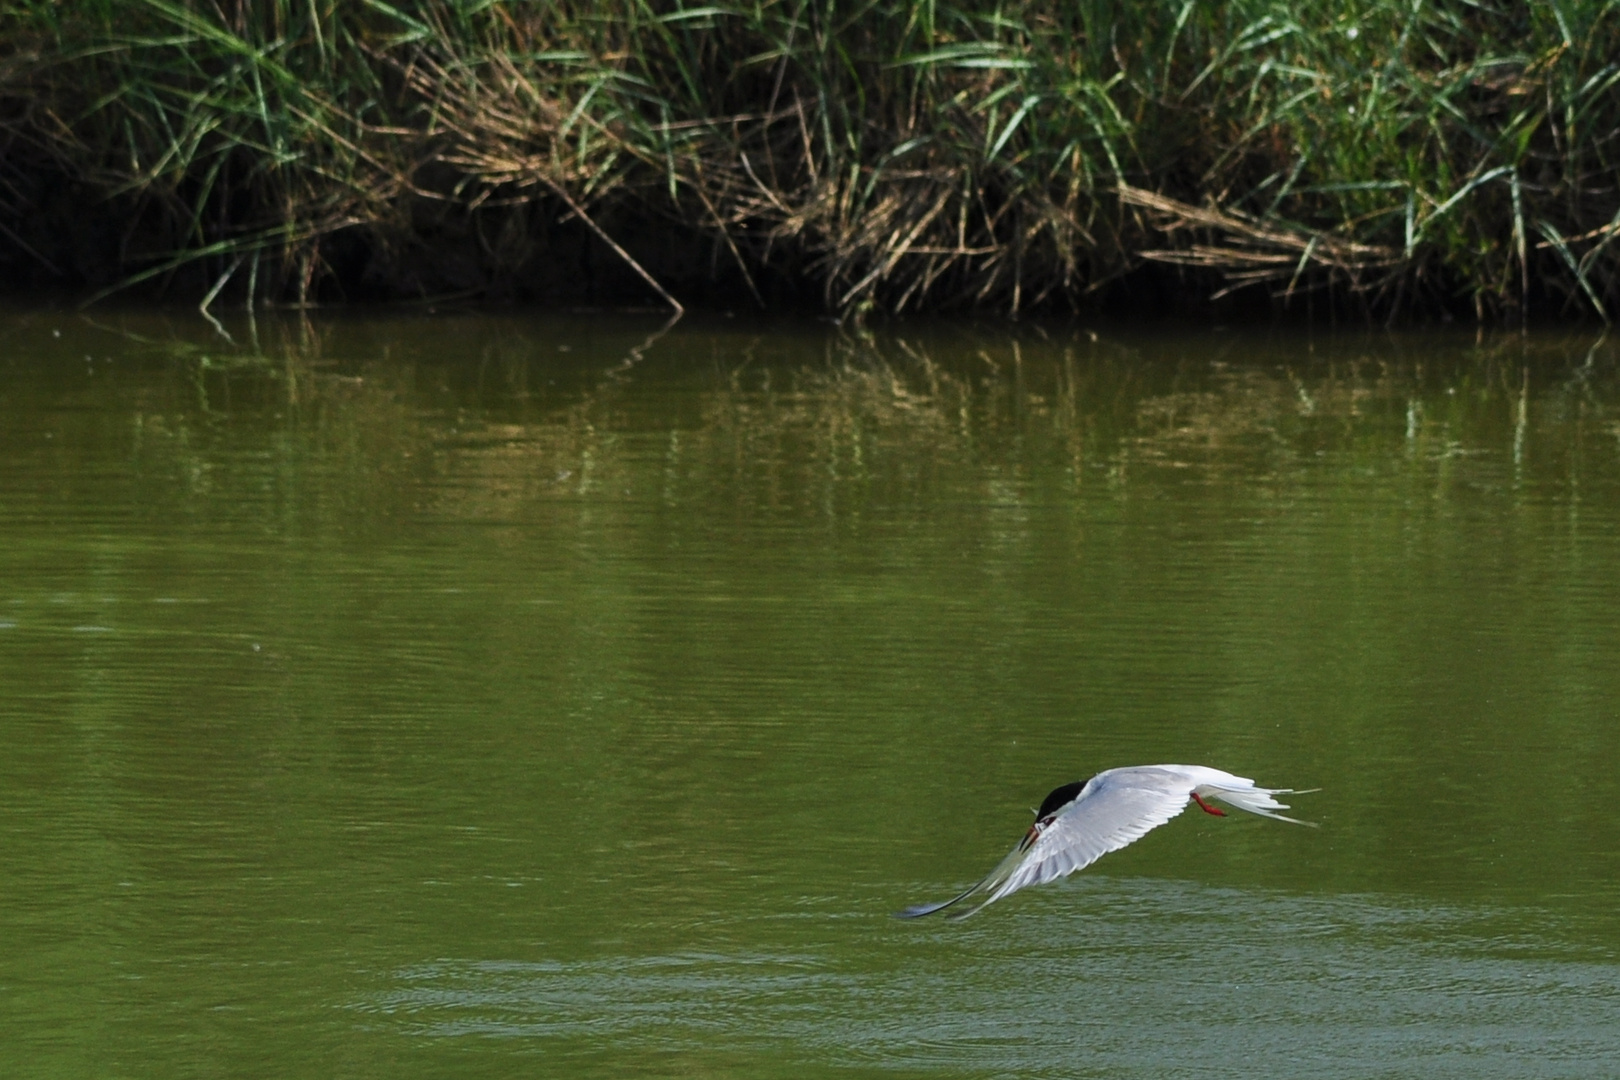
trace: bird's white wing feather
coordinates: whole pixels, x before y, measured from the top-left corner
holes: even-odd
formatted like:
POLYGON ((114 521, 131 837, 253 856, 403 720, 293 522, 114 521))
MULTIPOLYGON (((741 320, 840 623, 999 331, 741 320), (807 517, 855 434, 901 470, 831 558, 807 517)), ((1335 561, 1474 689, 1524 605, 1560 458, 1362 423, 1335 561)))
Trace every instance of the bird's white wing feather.
POLYGON ((1159 767, 1134 767, 1107 771, 1094 777, 1069 808, 1042 832, 1017 868, 994 890, 990 900, 1000 899, 1020 889, 1058 879, 1091 864, 1104 855, 1124 847, 1183 812, 1196 785, 1186 777, 1159 767))
POLYGON ((1297 820, 1275 812, 1289 808, 1272 797, 1292 790, 1260 788, 1251 780, 1205 766, 1160 765, 1116 768, 1096 774, 1026 850, 1022 843, 1007 855, 988 876, 951 900, 909 908, 899 914, 912 918, 952 908, 964 901, 972 901, 946 917, 959 920, 1018 890, 1062 878, 1127 845, 1183 812, 1195 794, 1217 799, 1254 814, 1292 822, 1297 820))

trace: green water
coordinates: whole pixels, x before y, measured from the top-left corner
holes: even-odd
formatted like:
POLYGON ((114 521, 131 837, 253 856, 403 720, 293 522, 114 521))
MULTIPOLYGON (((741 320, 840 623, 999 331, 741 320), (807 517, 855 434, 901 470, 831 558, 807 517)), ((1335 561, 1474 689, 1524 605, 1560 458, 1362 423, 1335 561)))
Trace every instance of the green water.
POLYGON ((1620 351, 1591 336, 1296 336, 935 326, 854 340, 824 326, 686 322, 659 338, 655 319, 420 315, 228 324, 229 342, 192 316, 0 314, 0 1072, 9 1077, 1211 1077, 1597 1077, 1620 1065, 1620 351), (1016 840, 1047 790, 1105 767, 1168 761, 1214 765, 1274 786, 1323 788, 1293 801, 1320 829, 1191 813, 1066 882, 1020 893, 961 925, 891 919, 890 912, 971 883, 1016 840))

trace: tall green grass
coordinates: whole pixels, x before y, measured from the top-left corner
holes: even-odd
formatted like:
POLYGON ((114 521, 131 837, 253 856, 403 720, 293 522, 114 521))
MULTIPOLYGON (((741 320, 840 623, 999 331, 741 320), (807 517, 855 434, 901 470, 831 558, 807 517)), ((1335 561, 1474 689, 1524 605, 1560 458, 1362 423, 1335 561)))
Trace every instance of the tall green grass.
POLYGON ((1620 292, 1620 0, 1227 0, 1118 3, 1105 0, 756 0, 752 2, 403 0, 85 0, 72 4, 0 1, 0 247, 52 264, 46 233, 75 227, 61 207, 42 206, 38 176, 65 177, 124 222, 103 288, 174 280, 205 296, 296 303, 343 284, 332 251, 358 237, 373 255, 423 246, 426 223, 458 217, 478 239, 481 282, 494 283, 545 257, 546 228, 561 214, 593 230, 673 304, 679 287, 622 229, 707 237, 745 290, 771 275, 810 283, 834 313, 972 306, 1009 310, 1075 302, 1151 261, 1190 267, 1189 284, 1268 291, 1280 304, 1311 293, 1379 317, 1462 307, 1489 319, 1540 308, 1614 315, 1620 292))

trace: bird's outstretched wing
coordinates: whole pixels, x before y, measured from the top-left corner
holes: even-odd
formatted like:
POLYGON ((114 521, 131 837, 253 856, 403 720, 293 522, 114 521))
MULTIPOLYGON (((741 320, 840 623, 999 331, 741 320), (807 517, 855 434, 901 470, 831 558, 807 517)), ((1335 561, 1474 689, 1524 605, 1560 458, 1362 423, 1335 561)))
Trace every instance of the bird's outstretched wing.
POLYGON ((1275 811, 1289 808, 1272 797, 1292 790, 1258 788, 1253 781, 1208 767, 1167 765, 1118 768, 1100 773, 1087 782, 1073 801, 1036 835, 1026 837, 987 877, 949 901, 911 907, 897 914, 911 919, 969 902, 946 917, 959 920, 1024 887, 1046 883, 1079 870, 1106 854, 1126 846, 1181 813, 1195 796, 1215 798, 1251 813, 1294 822, 1275 811))

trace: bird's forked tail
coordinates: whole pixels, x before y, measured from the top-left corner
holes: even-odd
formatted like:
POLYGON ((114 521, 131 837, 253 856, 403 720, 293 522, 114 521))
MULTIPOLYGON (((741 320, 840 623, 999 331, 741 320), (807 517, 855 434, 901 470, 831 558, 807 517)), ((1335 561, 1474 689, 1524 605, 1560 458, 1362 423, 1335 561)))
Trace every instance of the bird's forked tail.
POLYGON ((1261 816, 1317 828, 1317 823, 1289 817, 1275 811, 1291 809, 1289 805, 1279 802, 1274 796, 1284 794, 1307 794, 1321 789, 1267 789, 1256 786, 1251 781, 1244 787, 1201 784, 1194 790, 1197 796, 1217 799, 1234 807, 1261 816))

